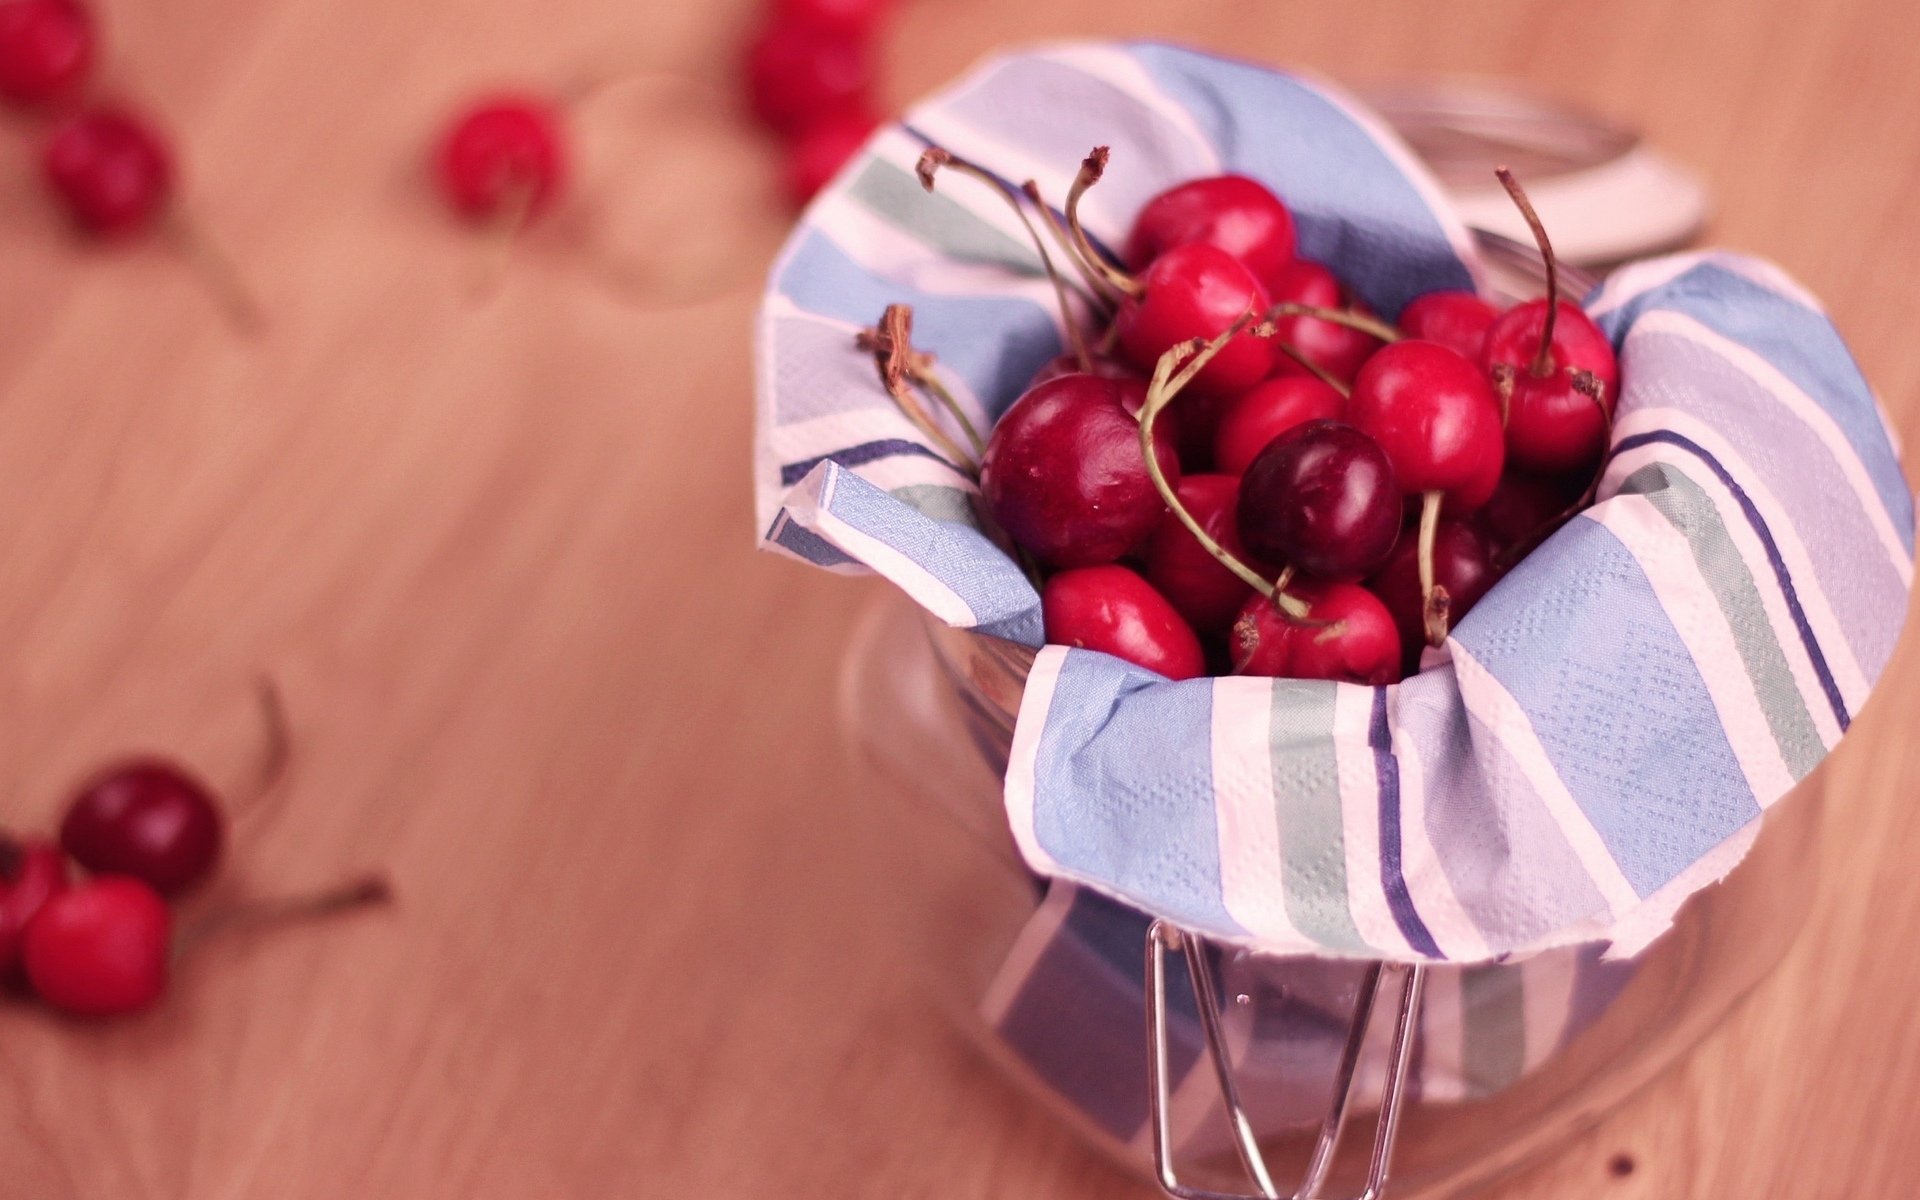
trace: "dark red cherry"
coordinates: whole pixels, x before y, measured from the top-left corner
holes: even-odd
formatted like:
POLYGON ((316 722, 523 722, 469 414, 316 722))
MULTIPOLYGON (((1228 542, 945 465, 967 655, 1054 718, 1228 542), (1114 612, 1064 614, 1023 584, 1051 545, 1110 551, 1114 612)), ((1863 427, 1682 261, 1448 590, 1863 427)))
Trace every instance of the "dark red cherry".
POLYGON ((1492 304, 1469 291, 1435 291, 1416 297, 1403 308, 1397 324, 1408 336, 1445 345, 1473 361, 1480 361, 1484 352, 1487 332, 1499 314, 1492 304))
MULTIPOLYGON (((1469 519, 1443 517, 1437 523, 1434 540, 1433 567, 1435 583, 1446 589, 1449 599, 1448 618, 1455 625, 1503 574, 1495 561, 1496 545, 1469 519)), ((1419 572, 1417 538, 1410 528, 1388 561, 1366 584, 1382 601, 1394 618, 1403 649, 1402 671, 1411 675, 1417 668, 1425 636, 1425 607, 1419 572)))
POLYGON ((1309 421, 1338 418, 1345 400, 1333 387, 1309 375, 1277 377, 1263 382, 1230 403, 1217 423, 1213 444, 1215 469, 1226 474, 1241 474, 1275 437, 1309 421))
POLYGON ((95 58, 96 38, 90 12, 76 0, 0 0, 0 96, 19 104, 44 105, 78 94, 95 58))
POLYGON ((1474 514, 1474 519, 1500 553, 1511 561, 1513 554, 1525 552, 1541 541, 1562 523, 1585 489, 1585 481, 1577 476, 1545 476, 1508 468, 1487 504, 1474 514))
MULTIPOLYGON (((998 420, 989 438, 981 473, 982 494, 993 517, 1013 539, 1050 567, 1078 567, 1113 562, 1136 548, 1153 530, 1165 508, 1141 453, 1139 424, 1126 408, 1131 390, 1125 382, 1088 375, 1059 376, 1029 390, 998 420)), ((1179 464, 1171 438, 1156 426, 1155 442, 1159 467, 1172 483, 1179 479, 1179 464)))
MULTIPOLYGON (((1169 509, 1146 545, 1144 575, 1193 627, 1203 633, 1222 632, 1233 622, 1252 589, 1205 548, 1169 509)), ((1233 476, 1214 474, 1184 475, 1175 490, 1185 508, 1211 537, 1230 553, 1269 578, 1278 572, 1264 566, 1243 547, 1237 528, 1239 480, 1233 476)))
POLYGON ((41 839, 18 841, 0 834, 0 978, 11 977, 18 967, 21 940, 27 926, 47 901, 67 887, 66 858, 55 843, 41 839))
POLYGON ((1074 352, 1068 351, 1048 360, 1034 375, 1027 386, 1032 387, 1062 375, 1077 374, 1090 374, 1106 378, 1138 381, 1143 385, 1140 395, 1144 399, 1144 386, 1148 378, 1129 362, 1122 359, 1100 355, 1090 355, 1087 367, 1083 369, 1074 352))
POLYGON ((1619 381, 1618 362, 1608 338, 1577 305, 1561 300, 1548 348, 1541 352, 1548 307, 1544 299, 1520 304, 1499 317, 1488 332, 1484 361, 1489 370, 1509 371, 1513 380, 1506 434, 1509 454, 1517 466, 1543 472, 1577 471, 1592 467, 1603 454, 1619 381), (1583 374, 1599 386, 1583 385, 1583 374))
POLYGON ((1505 456, 1498 401, 1484 373, 1460 354, 1436 343, 1406 339, 1383 348, 1362 367, 1346 409, 1347 420, 1377 441, 1391 463, 1402 490, 1410 496, 1431 492, 1444 493, 1447 512, 1469 512, 1485 503, 1497 486, 1505 456))
POLYGON ((1384 563, 1398 537, 1405 503, 1388 457, 1374 440, 1351 425, 1332 420, 1316 420, 1294 428, 1270 443, 1255 459, 1242 478, 1237 513, 1242 543, 1258 558, 1295 568, 1323 580, 1354 580, 1364 576, 1384 563))
POLYGON ((1136 573, 1116 564, 1063 570, 1047 580, 1042 593, 1043 615, 1047 643, 1106 652, 1178 681, 1197 677, 1204 673, 1204 658, 1198 638, 1170 603, 1136 573))
MULTIPOLYGON (((1275 321, 1276 339, 1286 343, 1316 365, 1345 383, 1353 380, 1361 365, 1383 344, 1379 339, 1348 327, 1314 317, 1288 316, 1275 321)), ((1364 306, 1351 304, 1347 292, 1331 269, 1310 260, 1298 259, 1281 269, 1271 283, 1270 296, 1274 303, 1292 303, 1332 309, 1352 307, 1364 313, 1364 306)), ((1283 353, 1276 357, 1276 370, 1287 375, 1304 373, 1304 369, 1283 353)))
POLYGON ((42 150, 42 170, 46 181, 81 231, 104 238, 130 236, 151 227, 168 208, 172 195, 174 167, 164 136, 155 128, 129 112, 109 107, 83 110, 61 122, 49 135, 42 150))
POLYGON ((1330 680, 1380 686, 1397 682, 1401 677, 1401 640, 1391 615, 1379 599, 1356 583, 1297 581, 1288 588, 1290 595, 1308 604, 1308 621, 1296 620, 1279 611, 1271 599, 1256 594, 1243 609, 1228 637, 1233 674, 1282 678, 1330 680))
POLYGON ((181 767, 160 759, 140 759, 116 765, 90 781, 74 798, 60 827, 60 844, 73 859, 92 873, 133 876, 142 880, 163 894, 178 893, 205 879, 217 862, 224 842, 224 820, 209 789, 181 767))
MULTIPOLYGON (((1266 290, 1241 262, 1226 252, 1206 243, 1188 243, 1163 252, 1137 281, 1141 292, 1124 300, 1116 319, 1119 343, 1127 359, 1149 374, 1167 349, 1196 338, 1211 340, 1226 332, 1243 315, 1264 313, 1269 306, 1266 290)), ((1235 337, 1192 379, 1188 392, 1215 395, 1238 394, 1267 376, 1272 370, 1275 351, 1266 340, 1245 331, 1235 337)))
POLYGON ((1150 199, 1139 211, 1127 243, 1126 259, 1133 270, 1143 271, 1168 248, 1203 241, 1239 259, 1264 284, 1295 258, 1295 224, 1288 208, 1261 183, 1241 175, 1224 175, 1192 180, 1175 186, 1150 199))

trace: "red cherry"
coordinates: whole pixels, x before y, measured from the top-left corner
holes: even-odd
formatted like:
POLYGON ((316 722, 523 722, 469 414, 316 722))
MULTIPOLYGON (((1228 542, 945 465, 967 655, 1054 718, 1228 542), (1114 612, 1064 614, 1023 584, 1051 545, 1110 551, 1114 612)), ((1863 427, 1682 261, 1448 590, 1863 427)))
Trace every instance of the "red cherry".
POLYGON ((786 151, 785 178, 789 198, 796 207, 802 206, 836 176, 839 172, 862 148, 877 126, 877 119, 857 109, 824 117, 798 134, 786 151))
MULTIPOLYGON (((1234 621, 1250 591, 1249 585, 1213 556, 1171 511, 1165 513, 1145 548, 1145 577, 1195 629, 1207 634, 1222 631, 1234 621)), ((1240 486, 1237 477, 1214 474, 1185 475, 1175 487, 1182 504, 1208 534, 1233 555, 1268 577, 1278 573, 1262 567, 1245 549, 1239 536, 1236 518, 1240 486)))
POLYGON ((101 774, 77 793, 60 827, 60 843, 74 860, 93 873, 134 876, 167 896, 187 889, 207 878, 219 858, 224 840, 224 820, 209 789, 183 769, 165 761, 148 759, 122 763, 101 774))
POLYGON ((436 152, 438 178, 443 197, 456 211, 469 218, 484 219, 517 213, 529 216, 546 208, 559 194, 567 174, 563 117, 554 105, 538 97, 515 94, 489 97, 462 110, 443 133, 436 152))
POLYGON ((77 94, 91 67, 95 54, 95 33, 90 13, 75 0, 0 0, 0 96, 20 104, 43 105, 77 94))
POLYGON ((1242 541, 1253 554, 1268 561, 1288 565, 1323 580, 1357 580, 1383 564, 1399 536, 1404 503, 1394 471, 1380 445, 1357 428, 1335 420, 1315 420, 1292 429, 1270 443, 1250 465, 1241 481, 1237 518, 1242 541))
POLYGON ((1480 361, 1485 347, 1487 331, 1499 314, 1493 305, 1469 291, 1435 291, 1416 297, 1403 308, 1398 323, 1407 336, 1444 345, 1473 361, 1480 361))
POLYGON ((1262 382, 1231 403, 1219 420, 1214 439, 1214 463, 1217 470, 1229 474, 1242 474, 1256 457, 1275 437, 1309 421, 1338 418, 1345 404, 1339 392, 1318 379, 1306 375, 1279 377, 1262 382))
MULTIPOLYGON (((1119 342, 1126 357, 1143 370, 1151 371, 1167 350, 1195 338, 1211 340, 1226 332, 1241 316, 1262 314, 1269 306, 1266 291, 1249 270, 1230 254, 1207 243, 1186 243, 1163 252, 1137 281, 1139 292, 1123 301, 1116 320, 1119 342)), ((1240 393, 1272 372, 1274 351, 1268 341, 1245 331, 1232 339, 1190 382, 1190 393, 1219 395, 1240 393)))
POLYGON ((1193 679, 1204 673, 1204 657, 1197 637, 1171 604, 1139 575, 1122 566, 1106 565, 1064 570, 1047 580, 1041 595, 1047 642, 1110 653, 1175 680, 1193 679))
POLYGON ((1238 258, 1264 285, 1294 258, 1295 234, 1293 218, 1286 206, 1263 185, 1245 176, 1225 175, 1192 180, 1175 186, 1150 199, 1139 211, 1128 240, 1126 258, 1133 270, 1143 271, 1170 247, 1202 241, 1238 258))
MULTIPOLYGON (((1275 321, 1276 339, 1285 343, 1317 366, 1343 382, 1351 382, 1363 363, 1384 343, 1363 332, 1316 317, 1288 315, 1275 321)), ((1291 303, 1326 309, 1349 308, 1349 295, 1331 270, 1318 263, 1300 258, 1282 268, 1273 278, 1270 295, 1274 304, 1291 303)), ((1283 353, 1275 360, 1278 371, 1289 376, 1305 370, 1283 353)), ((1364 306, 1350 305, 1363 313, 1364 306)))
POLYGON ((1584 491, 1584 484, 1578 477, 1538 475, 1508 468, 1488 502, 1473 515, 1476 522, 1503 556, 1509 559, 1529 549, 1547 536, 1567 518, 1569 511, 1584 491))
POLYGON ((793 135, 828 117, 865 108, 873 79, 867 40, 840 31, 794 20, 777 20, 766 26, 748 46, 746 70, 750 102, 757 117, 778 132, 793 135))
POLYGON ((1269 598, 1255 595, 1244 607, 1228 638, 1234 674, 1266 677, 1331 680, 1381 686, 1400 680, 1401 645, 1392 616, 1378 598, 1355 583, 1298 581, 1289 588, 1289 594, 1308 604, 1310 620, 1295 620, 1280 612, 1269 598))
POLYGON ((101 875, 50 898, 27 927, 23 941, 23 960, 29 984, 41 999, 58 1010, 79 1016, 100 1017, 128 1014, 148 1007, 160 997, 166 986, 170 953, 171 917, 165 900, 146 883, 130 877, 101 875))
POLYGON ((871 32, 892 9, 894 0, 776 0, 773 9, 775 20, 792 21, 851 34, 866 34, 871 32))
POLYGON ((1140 395, 1143 400, 1146 378, 1132 364, 1121 359, 1098 355, 1091 355, 1087 367, 1083 368, 1074 353, 1069 351, 1049 360, 1034 375, 1027 386, 1032 387, 1057 377, 1070 374, 1091 374, 1109 379, 1138 381, 1143 385, 1140 395))
POLYGON ((1497 485, 1505 456, 1497 398, 1483 373, 1458 353, 1431 342, 1404 340, 1383 348, 1362 367, 1347 407, 1347 420, 1377 441, 1391 462, 1402 489, 1407 495, 1444 492, 1448 511, 1468 512, 1484 504, 1497 485))
MULTIPOLYGON (((1133 390, 1125 382, 1088 375, 1059 376, 1026 391, 993 427, 982 463, 981 490, 990 512, 1011 537, 1043 562, 1055 567, 1080 567, 1112 562, 1133 550, 1152 532, 1165 508, 1141 453, 1140 425, 1126 407, 1133 390)), ((1154 429, 1158 464, 1170 481, 1179 479, 1179 465, 1171 437, 1159 428, 1154 429)))
POLYGON ((1512 308, 1495 322, 1486 338, 1485 361, 1488 369, 1511 373, 1513 391, 1508 404, 1507 440, 1509 453, 1517 466, 1546 473, 1590 469, 1604 453, 1619 376, 1617 360, 1607 337, 1577 305, 1561 300, 1548 348, 1541 353, 1548 309, 1545 301, 1530 301, 1512 308), (1583 372, 1599 385, 1598 395, 1581 390, 1580 381, 1583 372))
POLYGON ((18 841, 0 835, 0 977, 11 975, 18 966, 21 941, 25 929, 46 902, 67 887, 66 860, 58 846, 47 840, 18 841))
MULTIPOLYGON (((1442 518, 1436 526, 1433 553, 1433 579, 1449 593, 1449 620, 1456 623, 1492 586, 1503 573, 1495 560, 1496 546, 1473 522, 1457 518, 1442 518)), ((1424 638, 1426 608, 1419 573, 1417 540, 1410 533, 1366 585, 1380 598, 1394 618, 1405 656, 1401 666, 1407 675, 1416 671, 1424 638)))
POLYGON ((170 203, 173 179, 172 160, 162 134, 132 114, 117 109, 97 108, 79 112, 56 127, 43 147, 42 164, 45 179, 81 230, 106 238, 136 234, 153 225, 170 203))

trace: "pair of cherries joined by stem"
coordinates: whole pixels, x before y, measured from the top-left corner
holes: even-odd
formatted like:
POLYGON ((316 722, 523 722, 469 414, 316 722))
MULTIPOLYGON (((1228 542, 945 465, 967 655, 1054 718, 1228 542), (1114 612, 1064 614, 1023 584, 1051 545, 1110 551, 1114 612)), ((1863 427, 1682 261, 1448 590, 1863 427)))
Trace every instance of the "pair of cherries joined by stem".
MULTIPOLYGON (((118 1016, 149 1008, 165 993, 172 965, 187 948, 216 932, 281 923, 384 901, 389 894, 383 878, 368 877, 316 894, 235 906, 206 915, 176 933, 172 904, 211 878, 228 843, 228 820, 208 785, 171 759, 142 755, 103 769, 74 793, 55 839, 0 837, 0 976, 14 980, 55 1011, 86 1017, 118 1016), (88 874, 77 882, 70 879, 70 863, 88 874)), ((267 683, 260 694, 269 729, 267 747, 251 795, 255 803, 277 785, 287 762, 288 742, 277 692, 267 683)))
MULTIPOLYGON (((920 163, 925 186, 944 168, 970 175, 1014 206, 1058 295, 1070 351, 1047 364, 984 440, 974 433, 985 510, 1022 552, 1041 590, 1049 640, 1106 651, 1178 679, 1222 661, 1238 672, 1388 683, 1417 667, 1421 645, 1436 645, 1503 572, 1589 496, 1619 375, 1598 329, 1556 296, 1503 313, 1470 292, 1432 292, 1405 305, 1396 328, 1373 316, 1324 265, 1297 257, 1291 213, 1259 183, 1236 175, 1185 182, 1148 201, 1134 221, 1121 262, 1106 257, 1080 223, 1080 201, 1108 167, 1104 148, 1085 158, 1057 217, 1032 181, 1015 190, 984 170, 936 147, 920 163), (1535 331, 1525 382, 1511 362, 1509 328, 1535 331), (1045 226, 1073 271, 1059 273, 1037 226, 1045 226), (1544 466, 1534 444, 1558 439, 1564 457, 1544 466), (1108 323, 1096 346, 1082 311, 1108 323), (1542 403, 1572 394, 1583 407, 1542 403)), ((937 424, 920 408, 916 420, 939 442, 937 424)), ((1538 226, 1523 193, 1505 174, 1516 201, 1538 226)))

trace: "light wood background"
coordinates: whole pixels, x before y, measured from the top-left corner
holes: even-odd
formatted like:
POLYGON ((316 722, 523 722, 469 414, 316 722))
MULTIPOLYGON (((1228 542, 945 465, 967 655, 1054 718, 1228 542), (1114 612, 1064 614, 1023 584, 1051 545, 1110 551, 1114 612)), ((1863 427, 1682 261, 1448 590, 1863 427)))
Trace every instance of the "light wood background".
MULTIPOLYGON (((0 819, 23 826, 50 821, 67 786, 104 755, 141 744, 172 748, 223 782, 245 778, 255 737, 247 681, 268 668, 287 688, 299 757, 283 807, 245 823, 223 894, 291 890, 379 864, 401 891, 395 910, 207 952, 187 964, 163 1012, 109 1027, 78 1027, 14 1005, 0 1010, 0 1198, 26 1200, 940 1196, 1146 1196, 1034 1111, 920 1008, 878 948, 881 889, 865 869, 886 848, 857 825, 823 697, 866 589, 751 552, 748 322, 756 278, 782 226, 769 153, 722 104, 749 2, 104 0, 111 86, 166 115, 188 160, 190 217, 238 256, 272 314, 264 338, 234 337, 176 257, 156 247, 99 253, 67 239, 35 189, 26 122, 0 131, 0 819), (491 302, 471 300, 475 240, 442 220, 420 186, 421 141, 457 97, 501 78, 556 85, 637 66, 692 72, 709 90, 622 90, 577 113, 586 161, 576 204, 517 253, 491 302), (650 309, 608 284, 602 264, 664 258, 718 293, 681 309, 650 309)), ((886 55, 890 98, 909 100, 1001 42, 1084 33, 1177 35, 1363 82, 1421 70, 1506 75, 1634 122, 1712 181, 1720 242, 1773 255, 1827 300, 1909 439, 1920 431, 1920 51, 1905 0, 1539 2, 908 0, 886 55)), ((1692 1061, 1545 1167, 1498 1190, 1500 1199, 1900 1196, 1920 1185, 1920 1033, 1907 992, 1916 981, 1920 664, 1908 646, 1837 764, 1825 877, 1809 928, 1788 963, 1692 1061)))

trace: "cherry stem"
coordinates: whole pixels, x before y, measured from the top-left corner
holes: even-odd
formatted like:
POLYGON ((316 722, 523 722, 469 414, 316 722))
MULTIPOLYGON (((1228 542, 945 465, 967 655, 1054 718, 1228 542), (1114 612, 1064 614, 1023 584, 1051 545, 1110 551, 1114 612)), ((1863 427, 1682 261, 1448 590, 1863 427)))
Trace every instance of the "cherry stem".
MULTIPOLYGON (((1086 296, 1097 306, 1110 307, 1115 301, 1106 282, 1082 258, 1069 231, 1045 200, 1036 182, 1028 179, 1021 185, 1021 191, 1035 207, 1050 235, 1086 285, 1086 296)), ((1100 352, 1109 354, 1112 348, 1113 328, 1109 326, 1105 348, 1100 352)))
POLYGON ((1040 259, 1045 273, 1054 290, 1066 336, 1079 367, 1084 372, 1092 372, 1092 362, 1083 334, 1069 304, 1066 285, 1038 231, 1027 214, 1020 195, 985 169, 938 146, 931 146, 923 153, 916 166, 916 173, 925 191, 934 192, 936 172, 944 166, 977 179, 1003 198, 1019 219, 1040 259))
POLYGON ((1267 317, 1271 321, 1290 316, 1310 317, 1359 331, 1388 343, 1398 342, 1403 336, 1397 329, 1375 318, 1356 312, 1288 302, 1281 302, 1268 310, 1267 317))
POLYGON ((912 308, 906 304, 888 305, 877 328, 861 330, 855 343, 873 354, 884 387, 906 418, 939 447, 962 472, 977 480, 980 468, 978 462, 939 427, 914 393, 913 384, 924 386, 957 418, 978 452, 983 453, 984 441, 958 404, 930 370, 931 357, 918 354, 911 346, 912 308))
POLYGON ((209 914, 184 929, 175 941, 172 956, 177 961, 194 948, 214 937, 313 920, 356 909, 389 903, 393 897, 391 886, 383 874, 370 874, 341 885, 310 894, 248 902, 209 914))
POLYGON ((507 272, 514 244, 530 222, 536 190, 532 180, 520 178, 511 182, 502 196, 502 206, 490 223, 474 285, 474 300, 483 301, 497 293, 507 272))
POLYGON ((1159 464, 1153 429, 1160 413, 1205 365, 1252 322, 1253 314, 1245 314, 1210 343, 1195 339, 1172 346, 1157 361, 1146 399, 1139 413, 1141 450, 1151 480, 1169 509, 1208 553, 1257 592, 1273 600, 1284 614, 1301 620, 1310 616, 1308 605, 1284 592, 1284 582, 1290 579, 1290 572, 1282 572, 1280 585, 1268 581, 1211 536, 1183 504, 1159 464))
POLYGON ((1520 183, 1506 166, 1495 168, 1496 175, 1529 227, 1543 259, 1546 273, 1547 311, 1538 351, 1530 369, 1535 378, 1546 378, 1554 372, 1552 349, 1559 304, 1559 289, 1557 260, 1544 225, 1520 183))
POLYGON ((176 214, 165 225, 166 236, 199 277, 235 330, 244 335, 256 335, 266 327, 264 311, 241 274, 235 261, 194 223, 176 214))
POLYGON ((1503 430, 1510 423, 1511 404, 1516 384, 1515 370, 1511 364, 1502 362, 1491 365, 1489 372, 1496 396, 1499 402, 1503 430))
POLYGON ((1139 281, 1107 261, 1091 243, 1079 218, 1079 204, 1086 191, 1101 179, 1110 154, 1107 146, 1096 146, 1083 161, 1069 192, 1065 208, 1066 221, 1076 247, 1088 266, 1110 287, 1123 296, 1137 298, 1145 291, 1139 281))
MULTIPOLYGON (((1351 395, 1351 388, 1331 373, 1313 361, 1290 343, 1274 336, 1273 340, 1276 348, 1318 380, 1332 389, 1344 399, 1349 399, 1351 395)), ((1272 330, 1271 323, 1262 326, 1260 330, 1272 330)))
POLYGON ((1438 490, 1424 492, 1418 534, 1417 560, 1423 605, 1423 624, 1428 644, 1437 647, 1444 644, 1448 631, 1450 611, 1450 597, 1446 589, 1435 582, 1434 551, 1439 518, 1445 492, 1438 490))
POLYGON ((248 816, 262 809, 263 804, 284 780, 291 760, 292 748, 290 724, 282 695, 277 683, 271 676, 263 674, 256 680, 255 690, 263 727, 262 747, 252 780, 243 800, 234 806, 236 819, 248 816))

